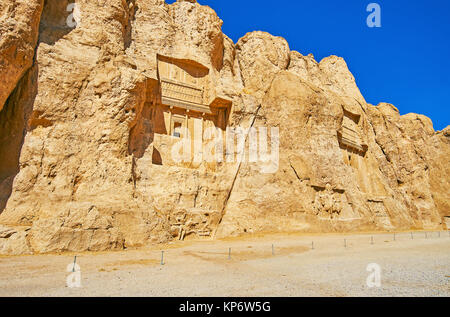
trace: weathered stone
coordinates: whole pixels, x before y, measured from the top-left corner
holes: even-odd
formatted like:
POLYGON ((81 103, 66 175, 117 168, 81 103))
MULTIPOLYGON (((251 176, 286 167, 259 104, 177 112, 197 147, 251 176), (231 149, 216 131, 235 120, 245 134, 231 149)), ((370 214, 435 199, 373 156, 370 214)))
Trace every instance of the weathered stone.
POLYGON ((76 1, 80 13, 75 25, 69 23, 68 0, 13 2, 0 0, 0 73, 4 79, 0 98, 0 223, 8 227, 0 227, 0 253, 15 254, 66 251, 95 251, 137 247, 150 243, 218 237, 255 232, 312 231, 316 232, 437 228, 442 227, 450 209, 449 128, 435 133, 430 119, 414 114, 402 116, 394 106, 382 103, 376 107, 366 103, 343 59, 332 55, 317 63, 312 55, 305 56, 290 50, 285 39, 262 32, 247 33, 236 45, 221 30, 222 22, 213 10, 194 1, 178 1, 170 5, 161 0, 76 1), (252 128, 268 128, 268 151, 275 138, 270 128, 279 128, 279 162, 250 162, 248 148, 254 137, 252 128), (225 128, 243 128, 238 138, 246 147, 244 161, 238 162, 238 147, 220 149, 211 147, 208 141, 212 133, 225 138, 225 128), (205 161, 208 153, 222 158, 205 161), (182 162, 172 149, 179 149, 182 162))
POLYGON ((7 99, 14 89, 21 78, 32 65, 35 52, 36 43, 39 35, 38 29, 44 0, 18 0, 14 1, 2 0, 0 3, 0 79, 0 109, 1 111, 7 99))
POLYGON ((245 87, 245 91, 250 94, 254 94, 259 97, 262 98, 270 86, 276 74, 282 70, 287 69, 290 59, 290 51, 289 46, 285 39, 280 37, 276 37, 264 32, 253 32, 247 34, 239 40, 236 46, 238 59, 243 82, 245 87))
POLYGON ((31 249, 27 238, 28 232, 22 228, 20 229, 9 228, 4 226, 0 226, 0 255, 18 255, 31 254, 33 253, 31 249))

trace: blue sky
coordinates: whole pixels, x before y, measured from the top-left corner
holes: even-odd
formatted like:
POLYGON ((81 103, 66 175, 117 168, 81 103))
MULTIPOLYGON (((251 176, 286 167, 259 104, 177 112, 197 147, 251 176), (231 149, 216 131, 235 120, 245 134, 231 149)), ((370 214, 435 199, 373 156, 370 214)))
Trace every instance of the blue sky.
POLYGON ((413 112, 423 114, 431 118, 436 130, 441 130, 450 124, 450 0, 444 0, 308 0, 198 0, 200 4, 208 5, 214 9, 224 22, 223 32, 236 41, 248 32, 259 30, 286 38, 291 48, 305 55, 312 53, 318 61, 329 55, 337 55, 344 58, 355 77, 359 88, 367 101, 375 105, 382 101, 394 104, 402 114, 413 112), (377 2, 381 7, 381 28, 369 28, 366 24, 367 15, 371 14, 365 10, 370 2, 377 2))

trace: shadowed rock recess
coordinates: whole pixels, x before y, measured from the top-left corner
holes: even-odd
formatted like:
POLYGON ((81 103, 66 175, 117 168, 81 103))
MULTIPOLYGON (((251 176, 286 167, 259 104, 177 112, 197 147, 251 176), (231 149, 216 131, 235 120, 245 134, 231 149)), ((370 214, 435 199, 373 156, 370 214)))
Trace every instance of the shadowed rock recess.
POLYGON ((317 63, 312 55, 304 56, 292 50, 284 39, 262 32, 249 33, 235 43, 221 32, 222 22, 213 10, 194 1, 178 1, 170 5, 161 0, 75 0, 76 25, 72 20, 73 1, 47 0, 0 0, 0 250, 0 254, 24 254, 69 251, 97 251, 129 248, 173 240, 206 239, 265 232, 339 232, 373 230, 444 229, 450 215, 450 128, 435 133, 431 120, 422 115, 410 114, 401 116, 395 106, 384 103, 374 106, 365 101, 343 59, 332 55, 317 63), (238 146, 226 148, 222 160, 196 160, 193 154, 180 163, 172 154, 174 146, 194 135, 193 143, 207 151, 208 130, 223 135, 229 127, 243 127, 246 150, 250 142, 247 129, 265 127, 269 130, 269 149, 271 127, 279 128, 279 166, 273 173, 261 172, 261 162, 228 160, 239 155, 238 146))

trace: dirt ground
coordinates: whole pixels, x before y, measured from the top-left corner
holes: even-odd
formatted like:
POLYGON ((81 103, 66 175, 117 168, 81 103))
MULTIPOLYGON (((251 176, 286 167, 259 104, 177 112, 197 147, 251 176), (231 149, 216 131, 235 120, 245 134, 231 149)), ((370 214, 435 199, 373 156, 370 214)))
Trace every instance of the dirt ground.
POLYGON ((208 296, 230 297, 265 296, 285 297, 296 296, 450 296, 450 232, 414 232, 413 237, 407 232, 394 234, 388 233, 310 235, 288 234, 249 236, 224 240, 179 242, 168 245, 116 252, 41 255, 10 257, 0 257, 0 296, 181 296, 185 297, 208 296), (81 276, 81 288, 67 288, 66 279, 72 273, 67 271, 76 254, 81 276), (377 263, 381 269, 381 286, 369 288, 366 281, 371 272, 367 271, 369 263, 377 263), (164 251, 164 265, 161 265, 161 251, 164 251))

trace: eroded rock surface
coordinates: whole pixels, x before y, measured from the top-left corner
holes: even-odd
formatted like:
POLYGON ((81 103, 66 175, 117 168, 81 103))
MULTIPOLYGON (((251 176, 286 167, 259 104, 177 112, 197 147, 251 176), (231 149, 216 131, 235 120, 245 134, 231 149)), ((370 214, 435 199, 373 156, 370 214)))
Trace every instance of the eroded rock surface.
POLYGON ((77 13, 72 20, 73 1, 20 1, 0 0, 0 73, 3 79, 0 89, 0 253, 9 254, 122 249, 166 241, 218 237, 256 232, 390 230, 416 228, 440 228, 449 213, 450 149, 449 128, 436 133, 429 118, 414 114, 402 115, 390 104, 371 105, 366 102, 344 60, 334 55, 317 62, 312 55, 304 56, 292 50, 284 39, 264 32, 247 33, 236 45, 221 31, 222 22, 212 9, 192 1, 178 1, 170 5, 161 0, 75 1, 77 13), (199 160, 191 153, 180 163, 172 151, 188 133, 195 136, 189 147, 206 156, 208 131, 215 131, 225 137, 225 129, 241 127, 247 155, 241 163, 235 159, 240 153, 237 145, 224 150, 221 160, 199 160), (272 126, 279 130, 279 161, 273 166, 249 160, 250 128, 269 128, 269 152, 272 126), (200 143, 195 143, 196 131, 200 131, 200 143))
POLYGON ((16 86, 20 79, 31 66, 33 61, 38 34, 39 24, 44 0, 20 0, 14 1, 2 0, 0 3, 0 75, 2 79, 0 82, 0 110, 2 109, 7 99, 16 86))

